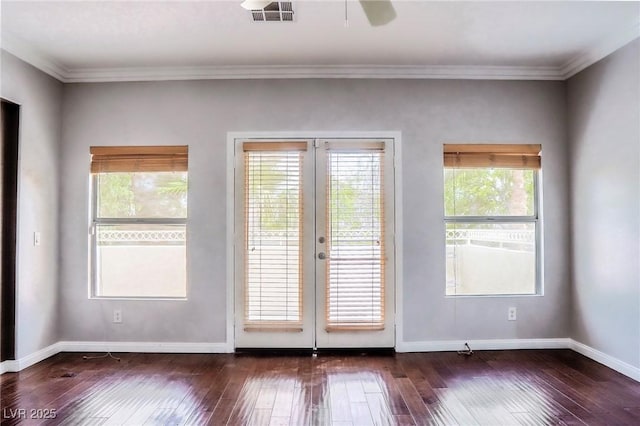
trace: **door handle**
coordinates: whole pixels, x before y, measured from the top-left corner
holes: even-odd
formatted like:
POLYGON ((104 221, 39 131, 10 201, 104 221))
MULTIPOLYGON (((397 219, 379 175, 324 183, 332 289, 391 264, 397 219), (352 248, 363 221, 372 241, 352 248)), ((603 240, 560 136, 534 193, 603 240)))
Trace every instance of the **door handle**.
POLYGON ((320 252, 319 254, 318 252, 318 259, 322 260, 326 259, 326 254, 324 252, 320 252))

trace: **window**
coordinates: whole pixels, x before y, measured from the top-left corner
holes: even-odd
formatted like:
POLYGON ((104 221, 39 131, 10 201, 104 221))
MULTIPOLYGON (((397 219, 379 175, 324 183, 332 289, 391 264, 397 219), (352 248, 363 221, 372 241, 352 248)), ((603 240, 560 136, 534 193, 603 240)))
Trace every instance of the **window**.
POLYGON ((540 145, 462 145, 444 144, 445 215, 446 235, 446 295, 517 295, 536 294, 540 292, 540 257, 538 197, 538 172, 541 164, 540 145))
POLYGON ((184 146, 153 146, 131 147, 91 147, 92 199, 92 295, 96 297, 135 298, 186 298, 186 241, 188 148, 184 146))

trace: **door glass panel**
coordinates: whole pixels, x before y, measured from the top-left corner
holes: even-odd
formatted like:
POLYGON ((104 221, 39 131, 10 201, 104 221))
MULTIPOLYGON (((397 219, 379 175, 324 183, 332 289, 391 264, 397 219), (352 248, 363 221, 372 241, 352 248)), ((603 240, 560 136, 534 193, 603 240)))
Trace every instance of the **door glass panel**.
POLYGON ((327 154, 326 201, 327 250, 326 273, 326 318, 327 330, 336 329, 384 329, 384 266, 385 251, 384 242, 383 177, 383 151, 373 150, 349 151, 329 150, 327 154))
POLYGON ((302 224, 301 218, 302 208, 302 152, 288 151, 247 151, 245 155, 245 260, 245 326, 288 326, 300 324, 302 313, 302 224))

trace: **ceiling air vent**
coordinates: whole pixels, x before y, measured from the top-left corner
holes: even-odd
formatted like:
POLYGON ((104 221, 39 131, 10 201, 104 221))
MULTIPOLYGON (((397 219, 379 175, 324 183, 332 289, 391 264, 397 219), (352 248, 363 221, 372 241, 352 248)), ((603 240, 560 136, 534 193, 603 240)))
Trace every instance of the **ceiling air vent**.
POLYGON ((293 21, 293 15, 292 2, 288 1, 276 1, 269 4, 263 9, 257 9, 251 10, 252 17, 254 22, 262 22, 266 21, 277 22, 293 21))

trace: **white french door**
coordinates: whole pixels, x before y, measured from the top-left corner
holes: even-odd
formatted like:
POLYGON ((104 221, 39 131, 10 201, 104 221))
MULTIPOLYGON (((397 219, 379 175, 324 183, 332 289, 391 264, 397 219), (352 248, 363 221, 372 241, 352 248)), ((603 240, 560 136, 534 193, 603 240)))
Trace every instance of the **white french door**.
POLYGON ((306 140, 236 140, 235 151, 235 346, 241 348, 303 348, 394 347, 394 205, 393 140, 311 139, 306 140))

